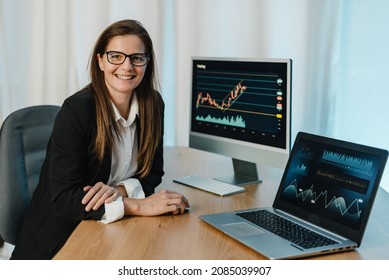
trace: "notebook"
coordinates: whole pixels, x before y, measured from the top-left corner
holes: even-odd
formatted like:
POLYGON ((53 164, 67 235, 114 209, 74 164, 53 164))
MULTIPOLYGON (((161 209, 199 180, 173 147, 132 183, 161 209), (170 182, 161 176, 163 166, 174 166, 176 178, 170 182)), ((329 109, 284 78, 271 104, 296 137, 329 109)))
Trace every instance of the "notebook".
POLYGON ((200 219, 261 254, 270 259, 293 259, 354 249, 360 246, 384 169, 387 161, 388 152, 381 149, 321 136, 300 132, 297 135, 272 206, 230 212, 201 215, 200 219))

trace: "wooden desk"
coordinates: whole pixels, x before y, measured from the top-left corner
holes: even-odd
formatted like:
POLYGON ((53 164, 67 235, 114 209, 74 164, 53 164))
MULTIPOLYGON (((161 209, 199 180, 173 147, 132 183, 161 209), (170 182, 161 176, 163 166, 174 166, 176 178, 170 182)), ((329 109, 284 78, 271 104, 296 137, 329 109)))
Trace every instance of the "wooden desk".
MULTIPOLYGON (((232 172, 232 164, 231 159, 225 157, 187 148, 173 148, 167 147, 165 151, 165 168, 166 174, 160 187, 174 190, 185 194, 189 199, 191 206, 190 212, 183 215, 167 215, 155 217, 127 217, 108 226, 95 221, 83 221, 75 230, 65 245, 54 259, 109 259, 114 260, 127 259, 152 260, 159 259, 163 260, 186 259, 196 260, 245 259, 264 259, 264 257, 213 228, 200 220, 198 216, 204 214, 251 208, 262 206, 271 206, 282 175, 282 170, 273 168, 260 166, 259 173, 263 180, 261 184, 247 186, 247 192, 225 197, 221 197, 172 182, 173 178, 190 174, 197 174, 210 177, 227 175, 232 172)), ((389 259, 389 194, 381 188, 377 196, 361 247, 353 251, 322 256, 315 259, 389 259)))

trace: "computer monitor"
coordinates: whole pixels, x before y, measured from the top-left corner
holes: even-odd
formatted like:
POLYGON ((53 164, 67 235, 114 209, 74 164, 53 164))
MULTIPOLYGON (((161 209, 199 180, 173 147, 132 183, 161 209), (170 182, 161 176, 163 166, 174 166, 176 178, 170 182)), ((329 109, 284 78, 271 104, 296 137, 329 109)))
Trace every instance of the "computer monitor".
POLYGON ((290 152, 291 130, 291 91, 292 59, 255 59, 192 57, 191 118, 189 140, 189 147, 228 156, 232 158, 234 173, 229 176, 215 179, 237 185, 242 185, 262 182, 258 176, 257 163, 281 168, 285 167, 290 152))

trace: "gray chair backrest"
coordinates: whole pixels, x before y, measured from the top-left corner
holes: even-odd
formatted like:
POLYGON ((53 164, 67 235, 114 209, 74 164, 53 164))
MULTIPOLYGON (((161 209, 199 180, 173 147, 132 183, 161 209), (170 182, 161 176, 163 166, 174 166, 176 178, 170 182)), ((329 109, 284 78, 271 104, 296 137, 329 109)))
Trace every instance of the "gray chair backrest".
POLYGON ((11 244, 15 244, 18 234, 32 195, 38 183, 40 172, 46 153, 47 144, 51 134, 55 118, 60 108, 59 106, 51 105, 41 105, 24 108, 11 113, 3 122, 0 132, 0 236, 7 242, 11 244))

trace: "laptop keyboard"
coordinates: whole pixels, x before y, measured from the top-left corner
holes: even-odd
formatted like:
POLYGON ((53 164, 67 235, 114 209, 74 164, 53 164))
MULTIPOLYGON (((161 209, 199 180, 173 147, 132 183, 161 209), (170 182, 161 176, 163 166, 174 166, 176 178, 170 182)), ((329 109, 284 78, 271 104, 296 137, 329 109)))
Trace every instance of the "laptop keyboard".
POLYGON ((306 228, 291 221, 266 210, 257 210, 253 211, 235 213, 239 216, 287 240, 305 249, 319 247, 327 245, 336 244, 337 242, 313 231, 306 228))

